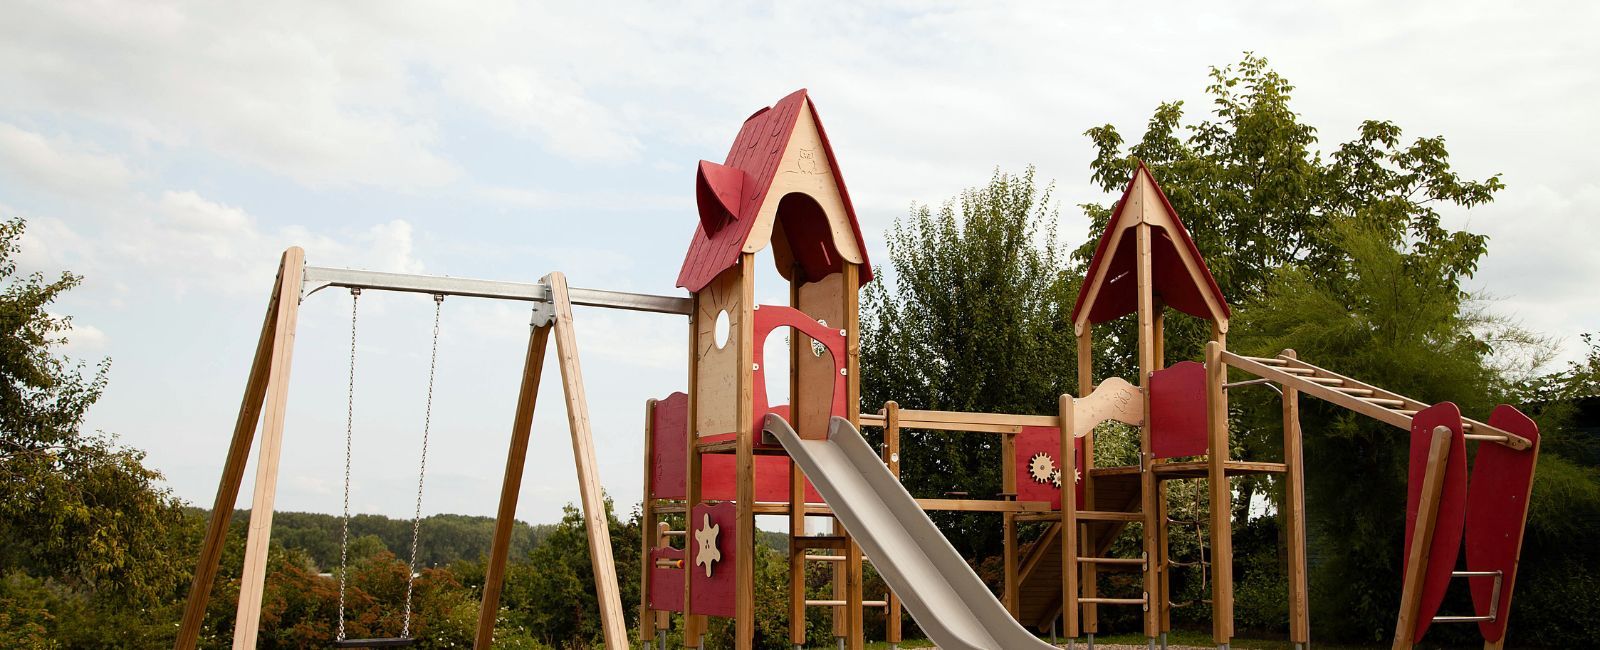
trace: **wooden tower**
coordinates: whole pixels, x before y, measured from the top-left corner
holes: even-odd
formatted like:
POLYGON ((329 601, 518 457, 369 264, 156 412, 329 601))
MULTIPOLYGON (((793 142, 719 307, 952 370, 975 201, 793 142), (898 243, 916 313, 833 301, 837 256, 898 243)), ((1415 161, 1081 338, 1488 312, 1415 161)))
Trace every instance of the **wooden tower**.
MULTIPOLYGON (((859 422, 858 337, 858 289, 871 275, 858 223, 826 133, 805 90, 799 90, 746 119, 723 164, 701 160, 695 182, 699 222, 676 284, 691 293, 694 306, 689 329, 690 361, 687 422, 690 435, 687 500, 691 516, 687 532, 703 526, 694 515, 702 503, 702 459, 706 454, 734 454, 736 466, 732 598, 738 648, 750 648, 754 634, 753 554, 756 506, 755 454, 782 454, 781 446, 761 445, 759 423, 769 408, 761 368, 762 339, 773 330, 758 323, 754 292, 756 254, 770 244, 779 273, 790 282, 790 306, 808 322, 801 322, 783 306, 771 306, 763 317, 778 318, 794 328, 790 349, 790 419, 802 437, 825 437, 829 416, 838 415, 859 422), (800 327, 825 327, 830 335, 816 344, 800 327)), ((790 498, 786 513, 796 536, 804 532, 804 480, 790 462, 790 498)), ((860 552, 854 549, 840 568, 859 590, 860 552)), ((694 647, 703 631, 703 617, 689 616, 685 642, 694 647)), ((685 600, 695 612, 694 579, 689 581, 685 600)), ((849 629, 859 631, 860 599, 855 597, 854 623, 849 629)))

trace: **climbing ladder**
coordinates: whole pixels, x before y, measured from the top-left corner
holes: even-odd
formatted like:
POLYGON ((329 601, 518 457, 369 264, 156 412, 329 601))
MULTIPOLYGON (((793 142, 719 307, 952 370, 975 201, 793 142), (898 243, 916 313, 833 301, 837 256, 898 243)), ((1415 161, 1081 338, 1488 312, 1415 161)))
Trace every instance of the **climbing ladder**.
MULTIPOLYGON (((1225 364, 1254 375, 1258 378, 1228 384, 1229 387, 1271 381, 1408 431, 1412 428, 1413 416, 1432 405, 1332 372, 1285 354, 1272 357, 1258 357, 1242 356, 1225 350, 1220 354, 1225 364)), ((1532 444, 1529 439, 1479 421, 1462 417, 1465 439, 1494 442, 1518 450, 1528 449, 1532 444)))

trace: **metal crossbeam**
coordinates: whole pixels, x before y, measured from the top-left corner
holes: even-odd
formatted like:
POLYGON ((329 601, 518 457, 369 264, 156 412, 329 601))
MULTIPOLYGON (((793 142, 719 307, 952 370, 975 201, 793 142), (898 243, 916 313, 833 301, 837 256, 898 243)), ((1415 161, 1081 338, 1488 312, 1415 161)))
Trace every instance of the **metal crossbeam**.
MULTIPOLYGON (((308 288, 301 298, 326 287, 358 288, 364 290, 394 291, 550 303, 549 287, 540 282, 528 283, 426 275, 393 273, 311 266, 304 266, 304 286, 308 288)), ((690 298, 579 288, 569 288, 572 305, 576 305, 667 314, 686 315, 691 314, 692 304, 690 298)))

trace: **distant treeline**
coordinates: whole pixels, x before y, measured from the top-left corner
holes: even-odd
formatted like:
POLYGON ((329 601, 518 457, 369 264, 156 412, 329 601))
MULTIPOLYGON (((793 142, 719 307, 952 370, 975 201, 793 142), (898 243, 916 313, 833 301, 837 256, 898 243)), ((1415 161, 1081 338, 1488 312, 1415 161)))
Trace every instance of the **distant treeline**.
MULTIPOLYGON (((490 517, 449 514, 437 514, 421 519, 417 559, 419 568, 444 566, 460 560, 476 561, 489 555, 495 520, 490 517)), ((272 541, 286 548, 304 551, 323 571, 330 571, 339 565, 342 516, 303 512, 277 512, 273 514, 272 541)), ((381 515, 361 514, 351 516, 349 523, 349 541, 364 558, 385 549, 404 561, 409 559, 413 522, 409 519, 396 519, 381 515)), ((556 523, 532 525, 518 520, 513 529, 509 558, 523 559, 555 529, 556 523)), ((238 525, 247 525, 251 516, 249 510, 235 510, 232 520, 238 525)), ((193 513, 209 518, 209 509, 189 508, 193 513)))

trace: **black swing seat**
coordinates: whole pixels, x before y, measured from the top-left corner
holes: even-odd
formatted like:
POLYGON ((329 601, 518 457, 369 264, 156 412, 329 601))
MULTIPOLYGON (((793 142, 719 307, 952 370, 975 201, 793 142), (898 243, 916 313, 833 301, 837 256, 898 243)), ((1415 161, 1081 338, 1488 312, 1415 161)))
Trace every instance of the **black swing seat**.
POLYGON ((391 638, 349 639, 334 641, 333 648, 376 648, 407 647, 415 644, 417 639, 400 637, 391 638))

